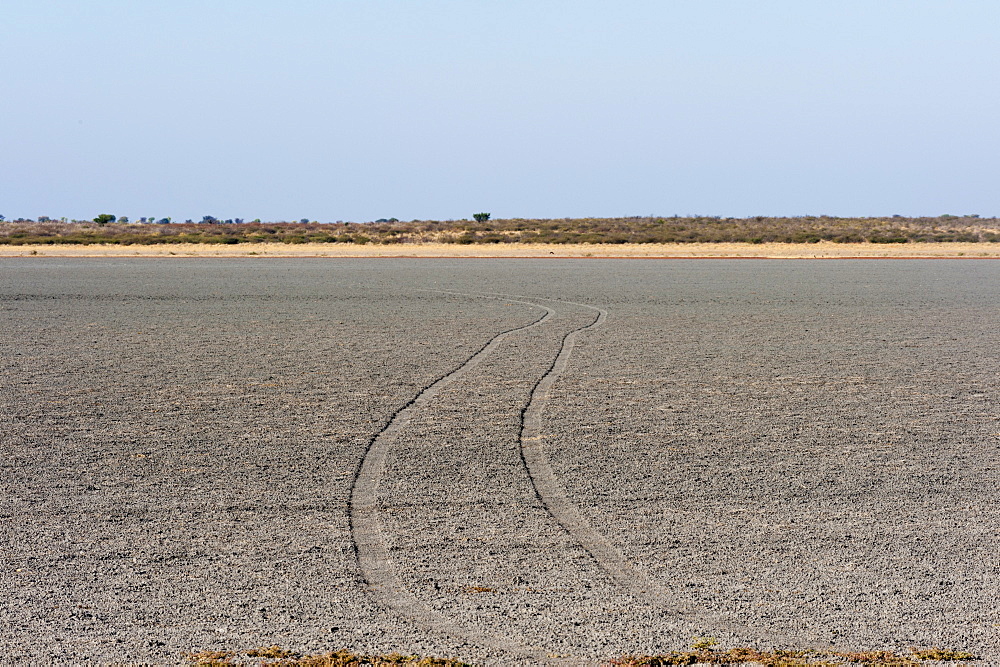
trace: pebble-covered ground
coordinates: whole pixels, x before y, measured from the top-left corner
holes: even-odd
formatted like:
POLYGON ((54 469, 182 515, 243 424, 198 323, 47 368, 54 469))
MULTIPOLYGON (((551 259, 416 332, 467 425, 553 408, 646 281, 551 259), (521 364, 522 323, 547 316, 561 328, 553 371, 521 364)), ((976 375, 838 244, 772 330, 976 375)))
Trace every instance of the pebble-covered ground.
POLYGON ((906 650, 910 646, 963 649, 1000 662, 1000 263, 967 261, 651 260, 80 259, 10 258, 0 268, 0 662, 179 662, 184 651, 278 645, 301 651, 409 652, 494 664, 595 663, 627 653, 654 653, 686 647, 694 636, 716 636, 724 645, 906 650))

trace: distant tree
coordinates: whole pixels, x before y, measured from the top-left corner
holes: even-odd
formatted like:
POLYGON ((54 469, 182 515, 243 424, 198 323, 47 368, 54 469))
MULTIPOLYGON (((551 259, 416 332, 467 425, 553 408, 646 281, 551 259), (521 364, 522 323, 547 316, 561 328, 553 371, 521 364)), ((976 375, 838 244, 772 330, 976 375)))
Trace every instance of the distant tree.
POLYGON ((243 224, 244 220, 241 218, 234 218, 233 221, 236 224, 243 224))
POLYGON ((147 218, 145 217, 140 217, 139 219, 139 223, 145 224, 147 222, 147 218))
POLYGON ((256 224, 260 224, 261 223, 261 219, 259 218, 257 218, 252 221, 252 222, 256 224))
POLYGON ((307 218, 303 218, 298 221, 302 224, 306 224, 310 222, 311 221, 307 218))
POLYGON ((129 222, 129 218, 127 216, 123 216, 118 219, 118 222, 123 223, 127 223, 129 222))
POLYGON ((115 222, 116 216, 109 214, 101 214, 96 216, 93 221, 99 225, 106 225, 104 224, 115 222))
POLYGON ((0 222, 4 221, 6 219, 4 215, 0 215, 0 222))
POLYGON ((38 222, 49 222, 52 220, 47 216, 39 216, 37 219, 38 222))
POLYGON ((158 224, 168 224, 172 221, 170 220, 172 219, 164 217, 166 218, 161 218, 158 222, 158 224))
POLYGON ((479 213, 475 213, 472 217, 478 222, 484 222, 489 220, 491 214, 487 212, 483 212, 479 213))
POLYGON ((207 224, 218 224, 218 219, 213 216, 207 215, 202 217, 202 223, 207 224))

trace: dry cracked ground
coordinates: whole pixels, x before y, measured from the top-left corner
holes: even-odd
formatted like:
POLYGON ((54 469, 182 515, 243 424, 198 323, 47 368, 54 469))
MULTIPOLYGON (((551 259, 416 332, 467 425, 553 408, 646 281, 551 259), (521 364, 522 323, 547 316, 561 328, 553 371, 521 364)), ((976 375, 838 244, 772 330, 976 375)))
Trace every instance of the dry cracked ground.
POLYGON ((723 646, 877 649, 942 646, 1000 661, 1000 379, 1000 263, 981 261, 642 260, 90 259, 16 258, 0 261, 0 623, 0 660, 16 662, 179 662, 184 651, 278 645, 301 651, 408 652, 492 664, 594 664, 627 653, 658 653, 683 647, 695 636, 716 636, 723 646))

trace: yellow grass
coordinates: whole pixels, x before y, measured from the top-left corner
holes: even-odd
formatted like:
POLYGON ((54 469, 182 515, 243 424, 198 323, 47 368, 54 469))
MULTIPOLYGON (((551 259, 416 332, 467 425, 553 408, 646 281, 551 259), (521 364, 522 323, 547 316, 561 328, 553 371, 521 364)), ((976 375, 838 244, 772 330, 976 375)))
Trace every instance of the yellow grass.
POLYGON ((84 245, 0 245, 0 257, 31 256, 58 257, 383 257, 527 257, 690 258, 694 257, 813 258, 840 258, 863 257, 884 258, 927 257, 1000 258, 1000 243, 965 243, 841 244, 821 242, 813 244, 749 244, 729 243, 707 244, 492 244, 467 245, 434 243, 416 244, 368 245, 315 243, 299 244, 234 244, 84 245))

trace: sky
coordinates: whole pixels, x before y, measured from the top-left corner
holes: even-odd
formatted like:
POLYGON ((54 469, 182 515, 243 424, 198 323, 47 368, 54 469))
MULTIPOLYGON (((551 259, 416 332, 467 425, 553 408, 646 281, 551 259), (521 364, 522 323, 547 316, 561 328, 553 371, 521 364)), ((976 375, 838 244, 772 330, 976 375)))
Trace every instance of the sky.
POLYGON ((797 0, 285 0, 0 0, 0 215, 89 219, 98 214, 199 220, 204 216, 270 220, 367 221, 382 218, 450 220, 488 211, 495 218, 616 217, 638 215, 810 215, 873 216, 1000 215, 1000 6, 995 0, 838 0, 832 3, 797 0))

